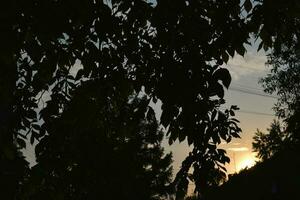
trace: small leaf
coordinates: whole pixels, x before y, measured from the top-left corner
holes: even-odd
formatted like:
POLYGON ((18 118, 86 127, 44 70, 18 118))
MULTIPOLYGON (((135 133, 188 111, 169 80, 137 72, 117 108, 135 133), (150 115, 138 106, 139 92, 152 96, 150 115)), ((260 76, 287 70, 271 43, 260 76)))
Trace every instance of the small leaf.
POLYGON ((216 88, 214 88, 216 93, 219 98, 224 98, 224 88, 222 86, 222 84, 221 86, 218 82, 215 87, 216 88))
POLYGON ((261 41, 258 47, 257 51, 260 51, 263 46, 263 41, 261 41))
POLYGON ((236 48, 236 52, 242 56, 244 56, 244 55, 246 51, 245 47, 242 45, 236 48))
POLYGON ((228 54, 232 57, 234 57, 234 54, 235 52, 233 48, 228 48, 230 49, 227 49, 228 54))
POLYGON ((152 99, 153 103, 156 104, 157 102, 157 97, 153 96, 152 99))
POLYGON ((251 11, 252 7, 252 5, 251 0, 245 0, 244 6, 245 10, 249 13, 251 11))
POLYGON ((37 124, 32 124, 32 128, 34 128, 36 130, 40 130, 40 126, 37 124))
POLYGON ((190 134, 189 136, 187 136, 188 145, 191 146, 189 145, 193 144, 193 138, 190 134))
POLYGON ((34 140, 39 138, 39 134, 35 131, 34 130, 31 132, 30 143, 33 144, 34 142, 34 140))
POLYGON ((84 70, 82 69, 78 70, 78 71, 76 75, 75 79, 78 80, 82 78, 84 74, 84 70))
POLYGON ((228 89, 231 82, 231 76, 228 70, 224 68, 221 68, 219 69, 213 74, 213 78, 217 80, 221 80, 223 85, 228 89))
POLYGON ((225 63, 227 63, 229 59, 229 55, 225 52, 222 53, 222 58, 225 63))
POLYGON ((20 147, 22 148, 26 148, 26 144, 24 140, 20 138, 17 138, 17 142, 20 147))
POLYGON ((236 138, 240 138, 240 137, 238 133, 234 131, 235 132, 231 132, 231 135, 236 138))
POLYGON ((186 135, 182 132, 180 133, 179 134, 179 138, 178 136, 179 142, 180 142, 184 141, 186 137, 186 135))
POLYGON ((238 105, 232 105, 230 109, 234 110, 238 110, 240 109, 236 106, 238 105))

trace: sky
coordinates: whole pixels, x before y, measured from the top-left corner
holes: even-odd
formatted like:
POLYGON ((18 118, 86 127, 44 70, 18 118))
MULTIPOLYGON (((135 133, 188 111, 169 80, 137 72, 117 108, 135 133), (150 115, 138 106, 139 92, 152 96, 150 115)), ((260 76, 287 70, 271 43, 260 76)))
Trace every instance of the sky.
MULTIPOLYGON (((268 73, 268 68, 265 64, 267 60, 266 53, 265 51, 256 52, 256 46, 254 43, 253 47, 248 47, 247 52, 244 57, 236 55, 224 66, 231 72, 232 80, 229 90, 225 91, 225 98, 226 102, 225 107, 230 107, 230 105, 237 105, 240 109, 240 111, 236 112, 236 117, 240 122, 240 127, 242 128, 241 139, 235 139, 231 142, 229 144, 221 143, 220 147, 226 150, 231 160, 230 164, 226 165, 228 174, 235 173, 247 165, 253 164, 255 159, 255 155, 252 151, 252 138, 256 130, 266 131, 272 121, 275 117, 272 108, 276 101, 276 97, 271 95, 265 94, 262 87, 258 84, 258 80, 263 77, 268 73)), ((188 154, 190 148, 185 140, 181 143, 176 142, 170 147, 166 139, 162 142, 166 152, 172 152, 174 161, 173 166, 174 170, 174 174, 179 170, 181 163, 188 154)), ((33 147, 28 143, 27 148, 24 154, 31 164, 31 166, 35 164, 34 151, 33 147)), ((160 117, 161 112, 160 107, 160 102, 157 105, 153 105, 156 111, 158 120, 160 117)))
MULTIPOLYGON (((252 150, 252 138, 256 130, 266 131, 275 117, 274 113, 272 109, 276 100, 275 96, 264 93, 262 88, 258 81, 268 73, 269 67, 265 64, 267 60, 266 53, 263 51, 257 52, 254 44, 254 47, 248 47, 247 52, 244 57, 236 55, 224 66, 231 72, 232 80, 229 90, 225 91, 225 98, 226 102, 225 107, 230 107, 230 105, 237 105, 241 110, 236 112, 236 117, 240 122, 240 126, 242 130, 241 139, 235 139, 228 144, 222 142, 219 148, 225 149, 231 160, 230 164, 226 165, 228 175, 237 172, 241 169, 254 164, 256 160, 255 154, 252 150)), ((188 154, 190 148, 185 140, 181 143, 176 142, 170 147, 165 139, 164 144, 166 152, 172 151, 173 155, 174 164, 173 162, 174 173, 176 173, 180 168, 181 163, 188 154)), ((155 106, 157 112, 160 114, 159 105, 155 106)))

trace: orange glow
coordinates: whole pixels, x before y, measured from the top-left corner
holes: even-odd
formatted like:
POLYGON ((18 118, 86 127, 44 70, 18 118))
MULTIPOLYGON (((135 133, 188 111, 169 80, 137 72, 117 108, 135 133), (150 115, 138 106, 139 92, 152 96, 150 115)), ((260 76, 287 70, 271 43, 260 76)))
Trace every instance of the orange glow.
POLYGON ((255 164, 255 158, 251 156, 248 156, 244 158, 238 163, 237 167, 237 171, 239 171, 246 168, 250 168, 254 166, 255 164))

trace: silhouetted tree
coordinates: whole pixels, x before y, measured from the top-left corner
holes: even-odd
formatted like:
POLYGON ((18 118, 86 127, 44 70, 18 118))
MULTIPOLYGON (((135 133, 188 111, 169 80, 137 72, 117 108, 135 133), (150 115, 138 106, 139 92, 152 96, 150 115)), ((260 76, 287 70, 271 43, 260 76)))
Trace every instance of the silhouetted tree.
POLYGON ((282 126, 278 120, 275 120, 271 123, 270 128, 267 129, 267 133, 264 133, 259 130, 256 131, 254 136, 253 139, 254 140, 252 144, 253 150, 255 152, 257 152, 257 157, 263 160, 265 160, 271 158, 275 154, 290 145, 290 139, 282 126))
POLYGON ((161 144, 164 134, 159 128, 153 109, 148 106, 149 99, 145 97, 139 98, 134 96, 122 97, 119 91, 115 91, 114 97, 110 97, 106 95, 109 89, 99 82, 90 82, 78 88, 72 100, 61 117, 55 119, 46 126, 50 126, 49 134, 42 139, 36 148, 37 160, 38 164, 33 167, 31 176, 20 199, 73 199, 143 199, 148 200, 162 199, 173 192, 169 185, 171 181, 172 170, 171 166, 171 154, 164 154, 161 144), (34 190, 30 191, 31 186, 34 190))
POLYGON ((273 93, 278 95, 278 101, 275 106, 275 110, 278 117, 282 118, 286 126, 286 131, 289 135, 292 140, 299 145, 300 134, 300 82, 299 78, 300 74, 300 53, 299 48, 300 46, 299 39, 295 37, 292 45, 285 43, 282 44, 280 49, 272 52, 268 58, 269 60, 268 62, 271 67, 271 72, 266 77, 261 80, 261 82, 265 89, 265 91, 271 94, 273 93))
POLYGON ((188 182, 187 175, 189 168, 194 167, 193 178, 196 183, 196 190, 200 191, 200 182, 207 186, 206 176, 208 169, 220 168, 228 159, 223 151, 216 150, 222 140, 230 141, 232 137, 237 137, 240 130, 232 117, 234 109, 225 113, 218 108, 224 101, 224 88, 230 86, 230 76, 228 70, 219 67, 236 53, 243 55, 246 51, 244 46, 248 41, 251 33, 263 40, 258 48, 276 47, 284 41, 291 41, 299 31, 298 16, 299 6, 298 1, 268 0, 251 2, 247 0, 242 3, 238 0, 179 1, 163 0, 152 1, 134 0, 90 1, 72 0, 48 0, 40 1, 32 0, 24 1, 10 0, 6 6, 1 6, 0 59, 1 70, 0 99, 1 125, 0 150, 1 162, 8 163, 10 152, 17 156, 16 145, 24 147, 24 142, 20 137, 30 137, 32 143, 53 132, 47 124, 63 115, 68 103, 72 98, 71 91, 77 88, 82 80, 99 79, 111 88, 107 98, 115 92, 114 88, 129 95, 140 91, 143 86, 146 94, 155 102, 159 98, 162 102, 162 114, 160 122, 164 127, 168 127, 169 142, 186 140, 194 149, 181 169, 181 187, 184 188, 188 182), (41 102, 45 93, 49 93, 51 98, 39 114, 37 107, 43 107, 41 102), (75 63, 80 63, 81 70, 76 73, 74 67, 75 63), (18 144, 13 143, 18 137, 18 144))
POLYGON ((285 149, 284 151, 280 151, 270 158, 262 162, 257 163, 256 165, 248 169, 245 169, 236 174, 229 176, 229 180, 219 187, 213 188, 209 191, 207 196, 209 200, 228 199, 237 200, 242 198, 246 200, 261 199, 273 200, 276 199, 299 199, 300 195, 299 193, 300 175, 299 169, 300 165, 300 161, 297 150, 285 149))

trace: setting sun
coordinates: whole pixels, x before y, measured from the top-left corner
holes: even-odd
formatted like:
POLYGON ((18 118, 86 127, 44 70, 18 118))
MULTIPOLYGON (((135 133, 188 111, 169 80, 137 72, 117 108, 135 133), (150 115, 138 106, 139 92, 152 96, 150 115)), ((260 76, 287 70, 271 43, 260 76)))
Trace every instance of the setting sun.
POLYGON ((250 157, 247 157, 242 160, 241 161, 237 166, 237 170, 239 171, 246 168, 249 168, 255 165, 255 160, 254 158, 249 156, 250 157))

